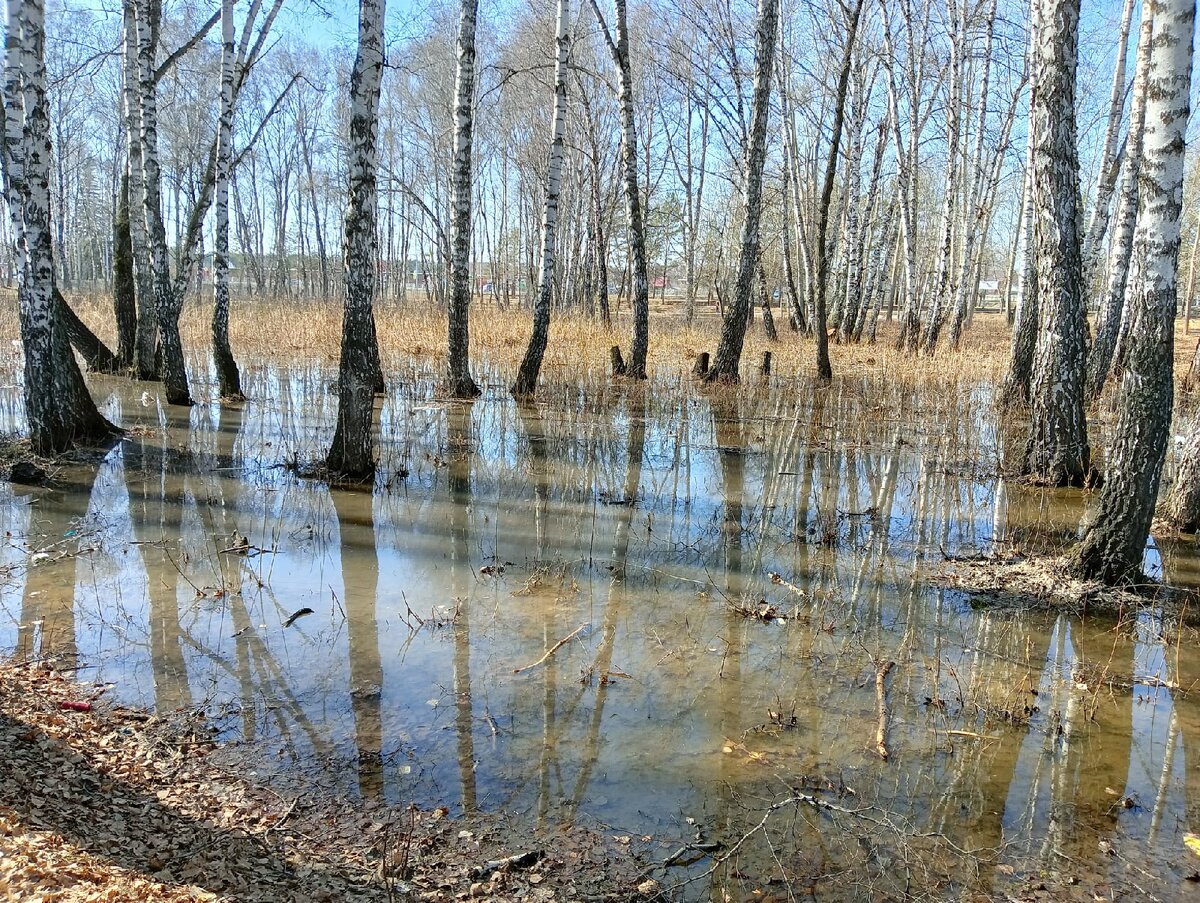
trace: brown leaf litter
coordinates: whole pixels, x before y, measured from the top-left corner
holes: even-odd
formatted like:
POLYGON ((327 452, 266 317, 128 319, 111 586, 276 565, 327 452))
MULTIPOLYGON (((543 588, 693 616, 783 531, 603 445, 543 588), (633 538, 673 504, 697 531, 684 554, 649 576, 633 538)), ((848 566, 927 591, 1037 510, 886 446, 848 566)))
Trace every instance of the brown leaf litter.
POLYGON ((73 681, 43 665, 0 664, 0 899, 39 901, 331 901, 454 900, 470 898, 532 901, 607 900, 636 898, 639 864, 608 837, 578 827, 539 835, 521 833, 499 816, 460 823, 443 809, 391 808, 303 794, 290 799, 242 777, 246 770, 220 764, 212 729, 200 713, 158 716, 106 704, 102 689, 73 681))

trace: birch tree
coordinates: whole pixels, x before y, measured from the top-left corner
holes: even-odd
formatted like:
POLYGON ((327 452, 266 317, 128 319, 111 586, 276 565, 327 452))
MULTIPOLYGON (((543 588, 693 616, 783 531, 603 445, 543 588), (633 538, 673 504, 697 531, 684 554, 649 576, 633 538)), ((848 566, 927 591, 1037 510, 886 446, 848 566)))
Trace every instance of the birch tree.
MULTIPOLYGON (((1099 264, 1104 238, 1109 225, 1112 195, 1116 186, 1121 160, 1119 148, 1120 128, 1127 90, 1126 77, 1126 58, 1133 11, 1133 0, 1124 0, 1117 40, 1115 65, 1095 202, 1082 248, 1083 283, 1089 296, 1099 264)), ((1132 125, 1126 142, 1126 153, 1131 140, 1140 140, 1140 135, 1133 130, 1132 125)), ((1143 20, 1150 20, 1149 10, 1143 10, 1143 20)))
POLYGON ((378 363, 372 309, 376 285, 377 137, 379 101, 384 61, 383 30, 386 0, 360 0, 358 48, 350 79, 350 118, 347 153, 349 187, 344 220, 345 295, 339 371, 339 398, 336 430, 325 466, 332 473, 349 479, 368 480, 375 471, 372 436, 375 378, 378 363))
POLYGON ((771 80, 778 28, 779 0, 759 0, 756 36, 755 70, 750 133, 746 154, 743 193, 743 211, 738 266, 732 302, 723 319, 720 341, 706 381, 736 382, 739 377, 738 370, 751 310, 755 275, 758 270, 761 214, 762 210, 762 179, 766 153, 766 138, 770 109, 771 80))
POLYGON ((835 93, 832 131, 817 214, 816 235, 817 239, 816 272, 814 295, 814 331, 816 342, 816 359, 818 380, 828 381, 833 378, 828 346, 828 324, 826 300, 828 273, 830 266, 827 241, 829 226, 829 211, 833 190, 845 113, 846 99, 856 36, 865 0, 856 0, 849 13, 847 31, 835 93))
POLYGON ((3 173, 17 279, 18 312, 24 361, 23 395, 31 445, 35 454, 54 455, 77 445, 100 442, 118 431, 99 414, 71 350, 57 304, 50 212, 50 127, 46 88, 44 0, 8 0, 5 42, 4 91, 3 173))
POLYGON ((1079 0, 1034 0, 1034 16, 1037 39, 1033 65, 1039 69, 1037 87, 1031 107, 1031 124, 1034 134, 1033 176, 1035 185, 1034 228, 1037 258, 1037 288, 1042 315, 1032 384, 1030 432, 1022 472, 1038 483, 1055 486, 1082 486, 1090 475, 1090 455, 1083 401, 1086 356, 1085 315, 1082 294, 1078 218, 1078 161, 1075 120, 1075 87, 1078 52, 1079 0))
POLYGON ((476 398, 481 392, 471 375, 469 360, 469 309, 472 292, 470 265, 472 212, 473 174, 472 144, 474 124, 476 35, 478 0, 461 0, 457 46, 457 64, 455 96, 455 139, 451 183, 452 212, 450 230, 451 255, 450 264, 451 289, 449 302, 447 391, 453 398, 476 398))
POLYGON ((570 37, 568 31, 570 0, 558 0, 555 43, 554 110, 541 232, 541 246, 538 283, 534 306, 533 327, 528 346, 511 391, 516 397, 534 394, 548 338, 552 285, 556 256, 559 198, 561 189, 567 110, 567 73, 570 62, 570 37))
POLYGON ((933 298, 922 342, 925 353, 932 353, 937 345, 953 291, 951 283, 951 263, 955 200, 957 191, 959 142, 961 131, 960 114, 963 101, 964 53, 966 38, 966 0, 946 0, 947 23, 949 31, 950 47, 948 99, 945 106, 947 155, 944 168, 942 190, 942 208, 938 231, 937 269, 933 281, 933 298))
POLYGON ((638 140, 633 98, 633 79, 626 5, 626 0, 614 0, 615 38, 610 30, 596 0, 589 0, 618 74, 618 82, 622 140, 620 161, 626 205, 626 218, 629 244, 634 330, 627 375, 635 379, 645 379, 649 339, 649 288, 646 249, 646 232, 638 168, 638 140))
POLYGON ((228 327, 230 298, 229 275, 229 187, 232 164, 232 134, 234 111, 235 32, 232 0, 221 0, 221 66, 219 118, 218 123, 214 190, 215 242, 213 261, 214 305, 211 325, 214 363, 217 373, 220 396, 232 400, 242 400, 239 370, 230 347, 228 327))
POLYGON ((1098 398, 1107 382, 1123 321, 1127 297, 1127 286, 1139 209, 1140 174, 1147 113, 1147 99, 1149 68, 1153 45, 1154 19, 1148 8, 1143 10, 1139 34, 1129 132, 1121 164, 1120 184, 1113 235, 1111 239, 1107 272, 1100 300, 1099 321, 1088 361, 1086 396, 1090 399, 1098 398))
MULTIPOLYGON (((1145 126, 1139 180, 1139 213, 1136 242, 1142 262, 1141 278, 1132 290, 1137 322, 1118 395, 1118 416, 1112 444, 1108 448, 1105 484, 1085 526, 1081 543, 1072 558, 1071 569, 1081 577, 1112 583, 1140 576, 1170 431, 1173 394, 1174 330, 1177 302, 1177 276, 1183 192, 1185 142, 1189 115, 1193 38, 1196 10, 1194 0, 1148 0, 1143 16, 1153 15, 1154 40, 1148 67, 1145 126)), ((1176 489, 1166 505, 1169 519, 1187 519, 1187 496, 1196 496, 1197 475, 1194 437, 1189 439, 1176 489)))

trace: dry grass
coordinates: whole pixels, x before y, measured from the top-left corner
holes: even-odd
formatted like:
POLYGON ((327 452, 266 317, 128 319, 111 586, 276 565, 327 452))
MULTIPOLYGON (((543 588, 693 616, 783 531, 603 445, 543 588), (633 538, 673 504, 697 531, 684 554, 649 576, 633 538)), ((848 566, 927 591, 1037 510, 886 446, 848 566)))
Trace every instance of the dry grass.
MULTIPOLYGON (((1008 353, 1008 331, 999 315, 980 314, 967 332, 961 351, 943 350, 914 367, 911 355, 894 350, 894 325, 882 322, 877 345, 830 345, 835 374, 847 377, 870 377, 915 387, 967 380, 973 383, 993 382, 1002 376, 1008 353)), ((341 326, 340 301, 273 299, 235 299, 230 326, 235 353, 242 358, 294 358, 336 365, 341 326)), ((633 325, 627 309, 621 310, 611 331, 585 315, 556 313, 542 373, 547 381, 568 382, 608 372, 610 346, 619 344, 627 358, 633 325)), ((422 301, 402 306, 381 304, 375 312, 384 361, 396 365, 403 361, 439 374, 446 360, 445 312, 422 301)), ((689 372, 699 351, 715 352, 721 321, 714 310, 701 312, 691 329, 685 326, 681 309, 674 304, 652 304, 649 368, 652 376, 669 379, 689 372)), ((471 315, 472 360, 490 369, 506 383, 515 373, 530 334, 530 312, 520 307, 499 308, 494 302, 476 302, 471 315)), ((765 338, 758 319, 748 332, 743 359, 743 377, 757 376, 764 350, 773 353, 772 372, 776 377, 815 377, 815 341, 788 331, 784 315, 777 313, 781 339, 772 343, 765 338)), ((110 299, 103 295, 71 295, 71 304, 102 339, 111 344, 115 338, 110 299)), ((180 324, 186 346, 200 351, 209 344, 209 303, 189 298, 180 324)), ((8 305, 0 318, 0 333, 12 339, 18 334, 15 313, 8 305)))
MULTIPOLYGON (((967 329, 960 350, 943 347, 933 356, 917 358, 895 349, 896 324, 881 321, 876 345, 830 345, 834 374, 840 378, 865 378, 912 388, 996 384, 1003 378, 1009 355, 1010 332, 1001 315, 980 312, 967 329)), ((278 359, 337 364, 342 312, 340 300, 235 298, 231 314, 231 341, 239 359, 278 359)), ((546 382, 575 383, 608 373, 610 346, 619 344, 627 358, 633 326, 628 309, 620 310, 611 330, 583 314, 555 312, 542 375, 546 382)), ((385 369, 409 368, 440 375, 446 358, 446 324, 444 311, 421 300, 400 307, 386 302, 375 309, 385 369)), ((649 366, 650 375, 666 380, 688 374, 699 351, 716 352, 721 321, 715 310, 702 310, 691 328, 685 327, 681 304, 652 302, 649 366)), ((490 370, 489 377, 507 383, 515 375, 530 333, 530 311, 513 305, 504 310, 491 300, 476 301, 471 313, 471 348, 474 365, 490 370)), ((757 378, 764 350, 773 352, 772 373, 777 377, 815 378, 815 340, 789 331, 784 313, 776 312, 781 337, 774 343, 765 338, 758 318, 749 330, 743 356, 743 380, 757 378)), ((110 347, 115 341, 111 302, 106 294, 70 294, 69 299, 82 318, 110 347)), ((189 297, 180 325, 186 347, 200 353, 208 347, 210 306, 207 298, 189 297)), ((1179 381, 1186 377, 1200 334, 1184 334, 1182 321, 1176 331, 1176 374, 1179 381)), ((14 303, 0 309, 0 337, 12 340, 19 335, 14 303)))

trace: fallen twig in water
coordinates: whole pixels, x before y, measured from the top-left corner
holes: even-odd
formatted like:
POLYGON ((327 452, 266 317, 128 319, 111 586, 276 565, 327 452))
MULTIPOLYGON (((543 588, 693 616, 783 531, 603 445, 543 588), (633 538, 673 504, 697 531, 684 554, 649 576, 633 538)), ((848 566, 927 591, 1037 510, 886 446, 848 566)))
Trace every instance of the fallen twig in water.
POLYGON ((887 745, 887 733, 889 714, 887 707, 887 695, 886 678, 895 666, 895 661, 888 660, 877 666, 875 678, 875 682, 878 717, 876 736, 876 752, 886 762, 889 757, 889 751, 887 745))
POLYGON ((561 648, 573 639, 590 625, 585 623, 577 628, 565 637, 561 639, 552 647, 537 661, 525 666, 512 669, 514 674, 518 674, 535 668, 543 664, 561 648))

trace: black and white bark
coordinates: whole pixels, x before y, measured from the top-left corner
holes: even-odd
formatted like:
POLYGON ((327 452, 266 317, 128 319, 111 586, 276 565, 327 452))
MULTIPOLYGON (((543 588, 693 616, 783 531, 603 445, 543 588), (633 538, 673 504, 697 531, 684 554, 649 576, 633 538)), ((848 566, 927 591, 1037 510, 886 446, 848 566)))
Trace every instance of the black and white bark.
POLYGON ((635 379, 645 379, 649 340, 649 291, 646 248, 646 233, 638 167, 638 140, 633 97, 633 78, 626 8, 626 0, 614 0, 615 36, 610 32, 596 0, 589 0, 618 73, 618 85, 622 140, 620 161, 625 199, 632 289, 631 294, 634 325, 634 332, 626 375, 635 379))
POLYGON ((128 180, 129 228, 134 267, 136 306, 136 333, 133 365, 135 377, 145 380, 157 380, 158 372, 156 354, 158 335, 157 313, 154 302, 154 286, 145 214, 144 170, 142 162, 141 111, 141 93, 139 89, 137 14, 136 0, 123 0, 122 61, 122 98, 127 149, 126 160, 128 180))
POLYGON ((1120 184, 1113 233, 1111 238, 1107 272, 1100 300, 1098 325, 1089 355, 1086 388, 1086 397, 1093 400, 1100 396, 1108 379, 1125 316, 1128 280, 1139 211, 1140 172, 1143 156, 1143 142, 1147 118, 1147 98, 1149 69, 1154 39, 1154 19, 1147 8, 1142 14, 1135 67, 1134 92, 1131 108, 1129 132, 1120 167, 1120 184))
MULTIPOLYGON (((1195 17, 1195 0, 1147 0, 1147 10, 1154 18, 1154 37, 1148 72, 1145 127, 1139 181, 1140 207, 1136 241, 1142 262, 1141 279, 1132 287, 1136 324, 1117 400, 1118 415, 1113 439, 1106 454, 1106 480, 1094 507, 1089 513, 1080 545, 1073 555, 1070 568, 1081 577, 1112 583, 1141 576, 1145 547, 1153 520, 1163 464, 1170 435, 1173 395, 1174 327, 1177 303, 1177 277, 1195 17)), ((1166 507, 1169 519, 1186 510, 1182 496, 1195 494, 1196 460, 1188 461, 1186 455, 1197 451, 1194 440, 1188 442, 1179 481, 1180 495, 1172 494, 1166 507)))
POLYGON ((1034 133, 1033 176, 1036 187, 1034 229, 1037 260, 1037 290, 1042 314, 1031 392, 1031 423, 1022 471, 1034 482, 1055 486, 1082 486, 1090 476, 1090 454, 1083 400, 1086 359, 1086 328, 1082 286, 1078 220, 1079 178, 1075 115, 1075 95, 1078 48, 1079 0, 1034 0, 1034 14, 1037 37, 1032 65, 1038 69, 1038 82, 1031 109, 1031 127, 1034 133))
POLYGON ((745 154, 741 229, 738 266, 731 303, 724 315, 720 339, 711 369, 706 377, 707 381, 737 382, 739 376, 739 366, 751 310, 754 282, 759 263, 759 236, 762 211, 762 177, 766 154, 766 139, 770 110, 771 83, 779 17, 779 0, 759 0, 756 35, 754 88, 749 139, 745 154))
POLYGON ((951 281, 955 200, 958 192, 959 160, 959 147, 961 132, 961 108, 963 103, 964 57, 966 38, 966 0, 946 0, 947 22, 950 44, 948 99, 945 108, 945 121, 947 154, 942 177, 942 206, 938 230, 939 242, 936 254, 936 270, 933 277, 932 302, 921 343, 926 354, 935 351, 952 300, 954 288, 951 281))
POLYGON ((478 0, 461 0, 457 46, 457 65, 455 87, 455 111, 454 150, 451 179, 450 270, 450 286, 446 391, 454 398, 474 398, 481 393, 470 372, 469 310, 472 293, 472 281, 470 269, 472 221, 473 169, 473 135, 474 125, 476 37, 478 0))
POLYGON ((551 299, 556 258, 559 200, 561 192, 567 110, 567 74, 570 63, 570 36, 568 30, 570 0, 558 0, 556 27, 556 50, 554 88, 554 107, 541 233, 541 247, 538 284, 535 296, 532 333, 515 381, 511 389, 513 396, 528 396, 535 392, 545 350, 547 345, 551 311, 551 299))
POLYGON ((373 425, 375 379, 378 363, 372 310, 376 286, 377 146, 378 113, 384 58, 384 0, 360 0, 358 48, 350 80, 350 119, 347 151, 349 187, 344 223, 345 296, 338 385, 339 399, 336 430, 325 464, 330 473, 349 479, 367 480, 374 474, 373 425))
MULTIPOLYGON (((1029 127, 1026 155, 1020 233, 1022 252, 1021 276, 1011 339, 1010 359, 1001 390, 1001 403, 1006 406, 1022 406, 1029 403, 1034 361, 1041 318, 1037 280, 1037 260, 1034 227, 1036 213, 1035 198, 1039 190, 1034 173, 1035 139, 1034 129, 1029 127)), ((1036 17, 1031 15, 1027 68, 1030 88, 1030 114, 1031 118, 1038 89, 1039 68, 1034 61, 1038 42, 1036 17)), ((1038 0, 1032 0, 1031 11, 1037 6, 1038 0)))
POLYGON ((77 445, 100 442, 118 431, 96 409, 70 347, 57 296, 51 227, 50 161, 51 157, 49 112, 46 89, 44 0, 8 0, 5 40, 4 88, 3 175, 17 278, 18 313, 23 354, 23 395, 31 445, 35 454, 54 455, 77 445))
POLYGON ((149 250, 154 307, 157 316, 161 359, 161 375, 168 404, 192 405, 178 321, 182 305, 182 296, 177 297, 172 285, 169 254, 162 204, 162 178, 158 152, 158 117, 156 59, 159 42, 161 7, 155 0, 134 0, 136 19, 138 97, 140 112, 140 144, 143 185, 143 206, 149 250))
POLYGON ((214 363, 221 397, 231 400, 243 400, 238 366, 233 356, 229 338, 230 285, 229 280, 229 191, 233 157, 232 138, 234 111, 235 51, 235 31, 232 0, 221 0, 221 64, 220 97, 214 181, 214 207, 215 225, 213 265, 214 303, 211 325, 214 363))
POLYGON ((137 311, 135 270, 130 211, 130 175, 126 172, 121 174, 116 213, 113 225, 113 307, 118 341, 116 354, 117 364, 120 369, 129 369, 135 361, 137 330, 137 311))
POLYGON ((832 380, 832 368, 829 353, 826 295, 830 263, 828 249, 829 213, 845 116, 846 99, 855 43, 864 0, 855 0, 850 12, 835 92, 832 131, 817 214, 816 232, 817 248, 815 264, 816 270, 814 293, 814 332, 816 344, 817 379, 826 382, 832 380))
MULTIPOLYGON (((1109 108, 1095 201, 1082 248, 1083 275, 1086 297, 1090 297, 1100 262, 1104 239, 1109 225, 1112 195, 1116 186, 1120 164, 1120 129, 1127 91, 1126 76, 1126 58, 1134 4, 1133 0, 1124 0, 1117 42, 1114 75, 1110 93, 1109 108)), ((1149 15, 1143 12, 1143 19, 1150 19, 1149 15)), ((1131 127, 1130 136, 1137 136, 1131 127)))

